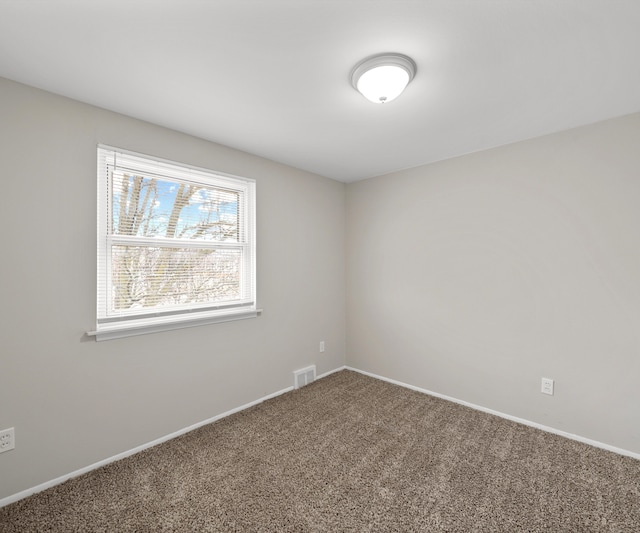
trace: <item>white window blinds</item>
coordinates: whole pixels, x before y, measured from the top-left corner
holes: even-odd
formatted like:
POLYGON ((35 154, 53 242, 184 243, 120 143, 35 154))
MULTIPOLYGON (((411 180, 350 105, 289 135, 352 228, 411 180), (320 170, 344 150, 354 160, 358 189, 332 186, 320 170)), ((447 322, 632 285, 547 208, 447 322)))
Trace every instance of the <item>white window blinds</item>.
POLYGON ((98 252, 97 339, 110 338, 163 329, 172 324, 178 327, 255 315, 255 184, 253 180, 225 175, 107 147, 98 146, 98 252))

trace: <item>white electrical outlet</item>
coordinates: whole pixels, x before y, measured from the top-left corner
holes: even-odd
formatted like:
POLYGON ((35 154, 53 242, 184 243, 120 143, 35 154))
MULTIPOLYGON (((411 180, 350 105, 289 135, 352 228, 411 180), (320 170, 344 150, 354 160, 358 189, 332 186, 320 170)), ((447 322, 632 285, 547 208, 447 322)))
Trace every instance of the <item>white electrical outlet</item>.
POLYGON ((325 341, 320 341, 319 346, 319 352, 321 353, 325 352, 325 341))
POLYGON ((541 381, 541 392, 545 394, 552 395, 554 394, 554 381, 553 379, 545 378, 543 377, 541 381))
POLYGON ((0 431, 0 453, 11 450, 15 448, 15 437, 14 428, 8 428, 0 431))

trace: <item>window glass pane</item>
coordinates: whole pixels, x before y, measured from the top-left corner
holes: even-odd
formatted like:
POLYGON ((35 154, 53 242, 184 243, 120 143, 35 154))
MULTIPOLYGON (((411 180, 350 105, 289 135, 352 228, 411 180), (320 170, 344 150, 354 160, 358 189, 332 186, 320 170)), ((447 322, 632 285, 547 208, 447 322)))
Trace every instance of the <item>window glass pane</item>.
POLYGON ((255 274, 255 181, 104 146, 98 146, 98 226, 97 319, 96 336, 97 340, 154 332, 160 330, 257 316, 255 274))
POLYGON ((117 312, 159 308, 182 307, 193 305, 209 304, 241 299, 240 279, 241 251, 236 249, 228 250, 192 249, 117 245, 112 247, 111 265, 112 291, 111 312, 117 312))
POLYGON ((239 192, 224 189, 168 180, 120 171, 114 171, 112 179, 112 226, 114 235, 173 238, 223 242, 239 242, 239 192))

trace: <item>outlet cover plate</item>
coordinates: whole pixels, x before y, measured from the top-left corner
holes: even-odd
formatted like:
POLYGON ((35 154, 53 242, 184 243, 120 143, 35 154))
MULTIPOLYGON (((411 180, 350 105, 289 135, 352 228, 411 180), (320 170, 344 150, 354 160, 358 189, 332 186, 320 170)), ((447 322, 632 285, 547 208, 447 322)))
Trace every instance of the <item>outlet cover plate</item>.
POLYGON ((15 448, 15 432, 14 428, 9 428, 4 430, 0 430, 0 453, 5 452, 11 450, 15 448))

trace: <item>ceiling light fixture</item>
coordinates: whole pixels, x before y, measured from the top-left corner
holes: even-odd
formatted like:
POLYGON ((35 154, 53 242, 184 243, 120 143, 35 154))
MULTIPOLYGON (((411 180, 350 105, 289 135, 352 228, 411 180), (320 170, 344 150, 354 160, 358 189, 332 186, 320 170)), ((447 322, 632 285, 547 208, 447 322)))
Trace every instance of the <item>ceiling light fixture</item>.
POLYGON ((416 64, 412 59, 405 55, 393 53, 387 53, 368 57, 356 65, 351 73, 351 82, 354 88, 370 101, 376 103, 383 103, 390 102, 401 94, 416 74, 416 64))

